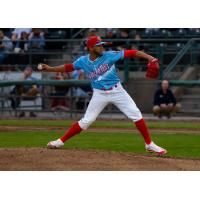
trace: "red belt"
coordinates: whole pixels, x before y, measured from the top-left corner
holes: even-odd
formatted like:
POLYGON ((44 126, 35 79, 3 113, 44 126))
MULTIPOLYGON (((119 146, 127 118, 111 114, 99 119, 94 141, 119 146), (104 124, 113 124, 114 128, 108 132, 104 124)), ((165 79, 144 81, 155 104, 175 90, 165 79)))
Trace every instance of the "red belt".
POLYGON ((103 88, 99 90, 107 91, 111 90, 115 88, 117 88, 117 84, 115 85, 114 86, 107 89, 103 88))

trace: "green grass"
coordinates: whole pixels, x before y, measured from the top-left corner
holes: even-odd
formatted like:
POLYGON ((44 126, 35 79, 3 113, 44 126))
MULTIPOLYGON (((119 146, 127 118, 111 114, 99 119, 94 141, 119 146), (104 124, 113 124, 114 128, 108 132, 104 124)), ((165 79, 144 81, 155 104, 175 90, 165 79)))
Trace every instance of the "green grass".
MULTIPOLYGON (((14 126, 59 126, 68 127, 74 122, 71 120, 23 120, 20 119, 16 120, 0 120, 0 127, 1 125, 14 126)), ((180 128, 191 129, 199 129, 200 131, 200 124, 199 122, 195 122, 169 121, 149 121, 148 123, 148 127, 151 128, 172 128, 176 129, 180 128)), ((130 120, 124 121, 125 120, 118 121, 120 120, 113 121, 107 120, 109 121, 97 121, 90 127, 102 127, 121 128, 133 128, 133 124, 130 120)))
MULTIPOLYGON (((168 156, 173 157, 177 157, 196 158, 200 159, 200 135, 187 135, 187 129, 191 129, 200 130, 200 123, 196 122, 166 121, 149 121, 147 125, 151 128, 162 128, 171 130, 171 134, 162 134, 157 133, 152 135, 154 141, 168 150, 168 156), (176 129, 185 129, 185 133, 181 133, 175 134, 176 129)), ((69 140, 66 144, 64 148, 96 149, 105 150, 140 153, 145 154, 144 145, 143 139, 140 134, 122 133, 106 133, 105 131, 101 133, 89 132, 83 133, 69 140)), ((51 140, 53 140, 61 136, 64 133, 61 131, 50 131, 0 131, 0 147, 46 147, 46 143, 51 140)), ((13 126, 36 126, 34 127, 53 126, 68 127, 74 122, 71 120, 23 120, 0 120, 0 125, 13 126)), ((134 128, 133 123, 127 119, 127 121, 121 120, 122 121, 117 120, 115 121, 96 121, 91 127, 95 127, 126 128, 134 128)), ((165 131, 162 129, 162 133, 165 131)))
MULTIPOLYGON (((142 138, 140 134, 122 133, 94 133, 89 133, 85 132, 69 140, 66 144, 64 148, 70 148, 91 149, 110 150, 114 151, 139 153, 146 154, 144 150, 144 144, 142 138)), ((168 156, 173 157, 177 157, 196 158, 200 159, 200 153, 199 149, 200 143, 200 135, 195 135, 173 134, 170 135, 166 134, 153 134, 152 136, 154 141, 168 150, 168 156)), ((11 131, 7 132, 0 132, 0 147, 46 147, 46 143, 51 140, 55 139, 62 135, 62 132, 48 131, 24 131, 18 132, 11 131)))

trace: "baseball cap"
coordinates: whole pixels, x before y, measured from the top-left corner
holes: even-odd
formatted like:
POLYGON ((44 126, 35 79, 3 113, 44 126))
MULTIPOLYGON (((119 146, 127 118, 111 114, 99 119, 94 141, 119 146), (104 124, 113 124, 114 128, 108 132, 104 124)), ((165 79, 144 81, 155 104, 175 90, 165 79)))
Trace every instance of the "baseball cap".
POLYGON ((102 45, 106 43, 107 42, 102 42, 100 37, 98 36, 91 36, 87 38, 86 44, 88 48, 95 46, 102 45))

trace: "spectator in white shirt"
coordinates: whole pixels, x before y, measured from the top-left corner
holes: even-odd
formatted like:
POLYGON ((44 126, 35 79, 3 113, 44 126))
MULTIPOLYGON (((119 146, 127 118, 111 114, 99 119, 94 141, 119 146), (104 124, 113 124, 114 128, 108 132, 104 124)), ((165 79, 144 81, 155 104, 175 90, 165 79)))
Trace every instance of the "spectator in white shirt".
POLYGON ((12 37, 11 38, 13 42, 15 42, 21 38, 21 34, 24 32, 28 34, 28 36, 31 32, 32 28, 15 28, 13 32, 12 33, 12 37))

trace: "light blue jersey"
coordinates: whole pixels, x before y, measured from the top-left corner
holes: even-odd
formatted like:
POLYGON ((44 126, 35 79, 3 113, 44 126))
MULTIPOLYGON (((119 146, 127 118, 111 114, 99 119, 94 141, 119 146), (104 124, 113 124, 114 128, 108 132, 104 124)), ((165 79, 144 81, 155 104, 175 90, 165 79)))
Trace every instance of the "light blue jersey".
POLYGON ((82 69, 91 81, 91 84, 93 88, 98 89, 108 89, 112 87, 120 81, 116 71, 115 64, 117 61, 124 58, 124 51, 104 51, 102 56, 93 61, 90 60, 89 55, 90 54, 81 57, 78 59, 73 63, 74 67, 74 69, 82 69))

